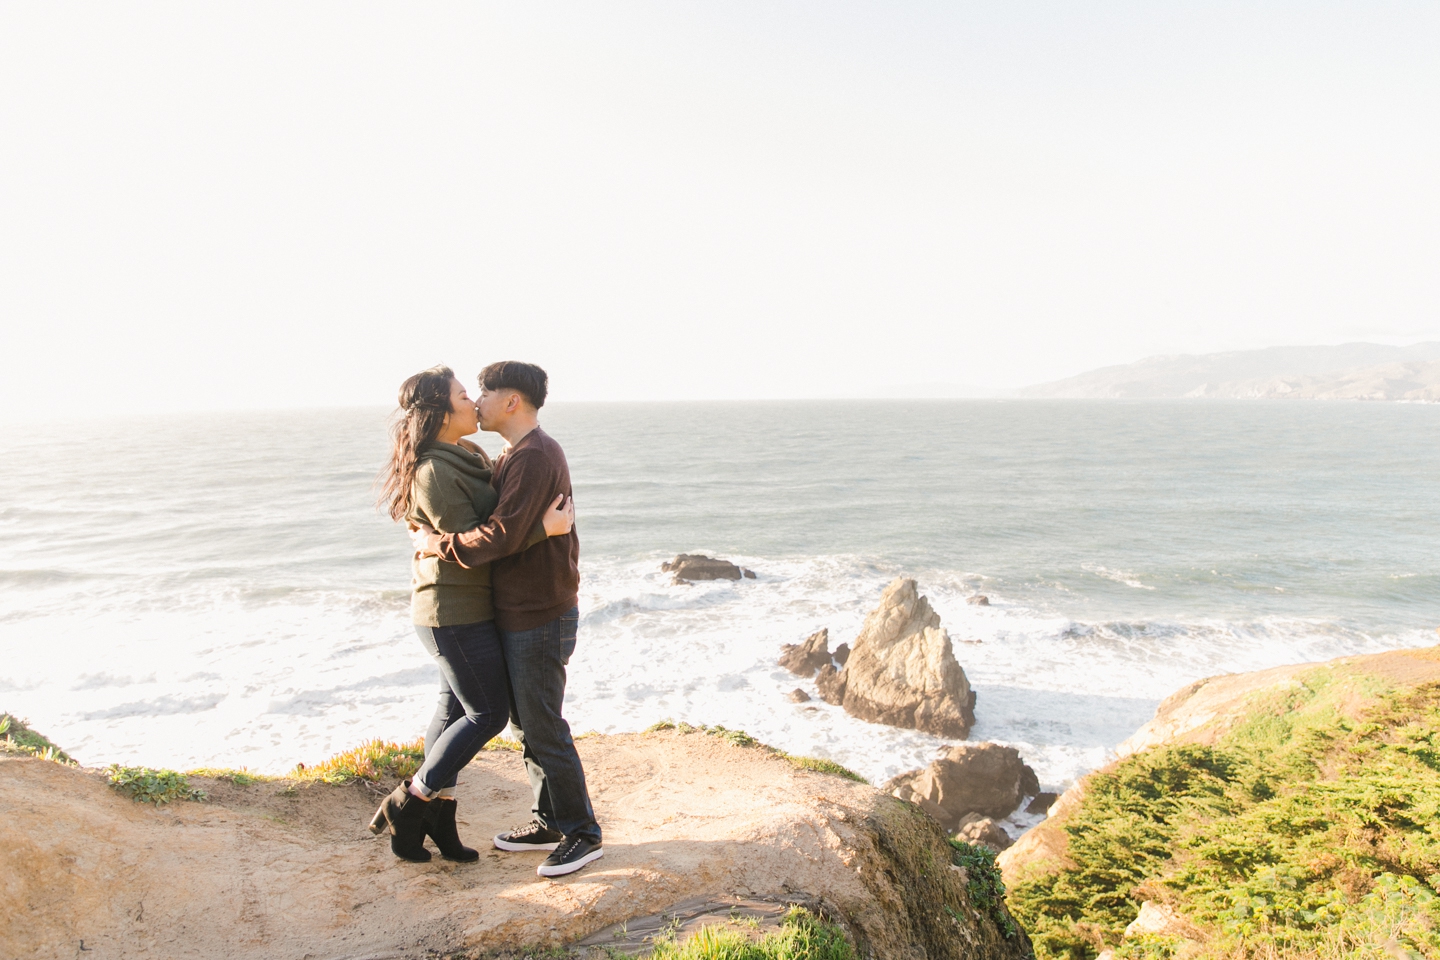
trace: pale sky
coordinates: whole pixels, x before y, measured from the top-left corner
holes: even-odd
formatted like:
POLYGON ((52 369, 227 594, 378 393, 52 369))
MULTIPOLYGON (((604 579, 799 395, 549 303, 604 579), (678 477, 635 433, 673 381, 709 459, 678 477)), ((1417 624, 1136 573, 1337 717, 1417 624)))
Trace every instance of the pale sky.
POLYGON ((1440 3, 1424 2, 883 2, 263 3, 4 3, 0 15, 0 411, 28 416, 74 400, 75 388, 115 411, 388 404, 408 373, 444 361, 470 377, 484 362, 515 357, 545 365, 557 400, 858 396, 930 381, 1010 388, 1155 354, 1363 340, 1404 344, 1440 335, 1440 3))

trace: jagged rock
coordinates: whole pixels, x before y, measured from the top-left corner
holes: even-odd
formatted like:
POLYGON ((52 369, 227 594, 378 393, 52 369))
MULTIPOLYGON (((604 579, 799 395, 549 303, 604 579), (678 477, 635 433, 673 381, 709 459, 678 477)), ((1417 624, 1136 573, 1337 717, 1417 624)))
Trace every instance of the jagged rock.
POLYGON ((1039 794, 1038 780, 1033 770, 1023 761, 1015 748, 989 742, 974 744, 959 744, 949 749, 946 754, 924 768, 901 774, 886 783, 884 789, 901 799, 917 803, 950 831, 958 829, 960 822, 970 814, 1001 819, 1013 812, 1024 797, 1039 794))
POLYGON ((997 854, 1010 846, 1014 841, 995 819, 977 814, 970 814, 961 819, 956 834, 957 838, 970 844, 983 846, 997 854))
POLYGON ((1051 792, 1042 792, 1035 795, 1025 809, 1026 814, 1036 814, 1047 813, 1050 807, 1055 803, 1058 798, 1058 794, 1051 792))
POLYGON ((966 603, 970 605, 975 605, 986 606, 990 605, 988 597, 984 595, 975 595, 967 598, 966 603))
POLYGON ((839 706, 843 705, 845 689, 845 681, 842 673, 836 670, 833 664, 827 664, 820 669, 815 680, 819 694, 824 701, 833 705, 839 706))
POLYGON ((851 653, 849 645, 845 643, 840 643, 833 653, 834 662, 843 667, 846 663, 851 653))
POLYGON ((828 629, 822 629, 810 635, 802 644, 786 644, 778 661, 779 665, 797 675, 808 678, 813 676, 820 668, 831 663, 831 657, 828 644, 828 629))
POLYGON ((728 561, 700 555, 681 554, 671 561, 662 564, 661 568, 662 572, 672 572, 675 583, 724 579, 729 580, 739 580, 743 577, 754 579, 755 574, 728 561))
POLYGON ((812 698, 803 690, 799 688, 795 688, 787 695, 787 699, 791 702, 796 703, 802 703, 809 702, 812 698))
POLYGON ((897 578, 885 589, 878 607, 869 614, 839 676, 843 708, 858 719, 921 730, 945 737, 964 739, 974 723, 975 695, 953 653, 951 641, 925 596, 920 596, 914 579, 897 578))

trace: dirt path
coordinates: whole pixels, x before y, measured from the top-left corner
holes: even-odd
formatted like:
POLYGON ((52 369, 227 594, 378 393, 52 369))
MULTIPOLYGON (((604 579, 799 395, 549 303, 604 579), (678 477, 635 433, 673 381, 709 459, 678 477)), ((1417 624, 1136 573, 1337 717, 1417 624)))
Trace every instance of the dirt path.
POLYGON ((488 837, 529 817, 530 790, 517 754, 487 751, 465 773, 459 791, 462 838, 483 850, 479 864, 402 864, 364 827, 378 800, 366 786, 196 783, 211 792, 212 802, 147 807, 114 793, 99 774, 26 758, 0 760, 0 960, 23 957, 105 960, 129 957, 261 958, 398 957, 445 949, 573 942, 626 918, 653 915, 678 902, 715 897, 797 895, 820 897, 860 916, 876 912, 875 883, 886 882, 871 838, 856 829, 884 799, 872 787, 804 771, 758 749, 736 748, 708 735, 668 733, 589 738, 580 742, 606 847, 605 858, 576 875, 552 881, 535 876, 539 854, 503 854, 490 847, 488 837))

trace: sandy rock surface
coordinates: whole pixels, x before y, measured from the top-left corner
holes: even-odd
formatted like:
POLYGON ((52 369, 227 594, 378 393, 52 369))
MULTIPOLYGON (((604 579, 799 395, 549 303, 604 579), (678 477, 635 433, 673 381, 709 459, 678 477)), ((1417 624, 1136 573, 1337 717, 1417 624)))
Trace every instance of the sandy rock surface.
POLYGON ((529 816, 530 790, 517 754, 485 751, 464 773, 458 793, 461 836, 483 850, 479 864, 404 864, 364 828, 379 796, 365 785, 193 782, 212 793, 212 802, 143 806, 112 791, 99 773, 31 759, 0 759, 0 894, 0 957, 138 957, 254 958, 409 957, 433 950, 572 943, 629 918, 654 915, 679 902, 745 897, 803 899, 828 905, 877 957, 1022 957, 1029 943, 1003 939, 947 868, 943 835, 933 822, 867 785, 800 770, 759 748, 735 747, 709 735, 670 733, 585 738, 579 742, 605 838, 606 857, 576 875, 551 881, 534 875, 541 854, 502 854, 483 841, 529 816))
POLYGON ((926 598, 920 595, 914 579, 897 578, 886 588, 876 609, 869 614, 842 670, 823 667, 816 681, 824 700, 842 705, 848 713, 864 720, 917 729, 945 737, 964 739, 975 722, 973 693, 964 672, 955 657, 949 637, 926 598))

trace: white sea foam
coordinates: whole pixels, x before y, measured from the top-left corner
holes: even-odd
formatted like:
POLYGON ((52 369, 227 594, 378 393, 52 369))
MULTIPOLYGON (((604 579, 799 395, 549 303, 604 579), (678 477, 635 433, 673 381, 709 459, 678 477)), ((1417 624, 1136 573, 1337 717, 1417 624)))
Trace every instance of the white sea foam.
MULTIPOLYGON (((914 575, 936 608, 978 693, 976 737, 1015 744, 1052 788, 1102 763, 1168 693, 1202 676, 1432 642, 1440 611, 1438 445, 1415 441, 1440 429, 1440 409, 1375 405, 955 404, 546 405, 546 426, 567 448, 581 513, 582 619, 566 710, 576 731, 636 731, 664 718, 737 727, 790 752, 830 757, 877 781, 928 761, 945 743, 928 735, 861 722, 818 700, 813 685, 778 668, 780 647, 827 626, 833 644, 852 640, 890 578, 914 575), (677 551, 722 554, 758 571, 758 580, 674 586, 658 565, 677 551), (797 686, 815 698, 797 706, 784 696, 797 686), (990 596, 989 607, 964 602, 976 591, 990 596)), ((108 425, 101 449, 58 443, 45 428, 0 437, 0 708, 26 717, 87 763, 244 766, 275 773, 374 738, 415 738, 428 720, 437 677, 408 624, 406 538, 375 512, 370 481, 385 455, 384 410, 302 412, 144 420, 108 425)))
MULTIPOLYGON (((316 760, 371 737, 410 738, 419 734, 430 711, 437 674, 412 634, 403 598, 334 592, 241 599, 232 592, 205 603, 198 594, 163 610, 141 599, 127 616, 113 609, 46 618, 46 644, 27 643, 33 622, 0 623, 0 643, 10 652, 0 672, 8 709, 28 716, 83 760, 189 767, 224 764, 273 773, 316 760), (87 655, 67 659, 62 651, 80 646, 87 655)), ((827 626, 833 644, 851 640, 895 570, 847 557, 792 559, 736 558, 759 572, 757 580, 674 585, 658 560, 587 563, 582 587, 580 641, 571 665, 567 712, 575 731, 634 732, 665 718, 738 728, 788 752, 832 758, 877 782, 930 761, 948 742, 926 734, 862 722, 821 701, 812 683, 776 666, 781 646, 827 626), (797 686, 812 696, 810 703, 792 704, 785 695, 797 686)), ((978 694, 976 738, 1017 745, 1047 786, 1058 788, 1103 762, 1169 692, 1200 676, 1427 642, 1425 636, 1363 636, 1328 624, 1301 620, 1084 623, 1043 614, 991 593, 989 607, 966 604, 980 577, 961 573, 922 578, 921 586, 940 614, 978 694)))

